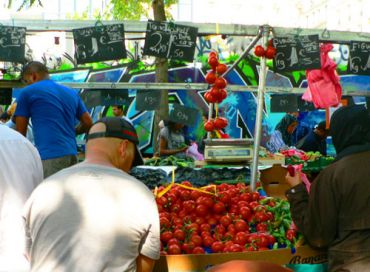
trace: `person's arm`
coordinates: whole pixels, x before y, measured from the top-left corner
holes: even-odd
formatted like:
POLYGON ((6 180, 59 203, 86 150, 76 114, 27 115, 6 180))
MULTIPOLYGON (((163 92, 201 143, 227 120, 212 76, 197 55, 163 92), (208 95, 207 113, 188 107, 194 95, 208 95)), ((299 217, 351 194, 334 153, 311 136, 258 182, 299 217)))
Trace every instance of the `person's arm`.
POLYGON ((78 126, 76 128, 76 135, 88 132, 93 123, 92 119, 89 113, 87 112, 86 112, 82 114, 80 118, 80 122, 78 126))
POLYGON ((298 229, 312 246, 323 248, 328 246, 334 239, 336 235, 337 224, 338 220, 337 216, 338 212, 337 209, 338 203, 336 203, 335 192, 335 188, 332 188, 332 176, 330 171, 328 168, 329 172, 324 170, 315 180, 312 184, 309 195, 304 185, 300 180, 300 172, 296 171, 295 177, 292 177, 287 174, 286 179, 287 183, 292 187, 286 193, 287 199, 290 201, 292 218, 298 229))
POLYGON ((22 135, 26 137, 27 133, 27 129, 29 121, 29 118, 24 117, 20 116, 16 116, 16 130, 22 134, 22 135))
POLYGON ((145 256, 141 254, 137 257, 136 261, 137 267, 137 272, 151 272, 153 269, 154 268, 155 260, 152 259, 145 256))
POLYGON ((167 140, 163 137, 160 137, 160 155, 172 155, 183 152, 187 150, 188 146, 183 147, 185 148, 177 149, 172 149, 172 150, 167 148, 168 144, 167 140))

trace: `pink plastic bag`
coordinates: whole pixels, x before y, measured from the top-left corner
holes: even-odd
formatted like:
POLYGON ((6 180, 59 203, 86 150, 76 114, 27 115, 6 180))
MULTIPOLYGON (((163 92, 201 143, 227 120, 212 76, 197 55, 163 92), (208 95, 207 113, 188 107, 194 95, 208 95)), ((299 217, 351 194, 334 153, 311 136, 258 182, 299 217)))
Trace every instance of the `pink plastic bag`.
POLYGON ((307 70, 306 73, 308 83, 308 87, 305 93, 303 94, 302 99, 309 102, 313 102, 316 108, 327 108, 333 106, 337 106, 340 102, 342 94, 342 90, 341 86, 339 82, 339 77, 336 72, 336 63, 330 59, 328 54, 333 47, 331 44, 324 44, 320 46, 321 66, 323 68, 314 70, 307 70))
POLYGON ((194 160, 203 161, 204 159, 204 158, 203 154, 199 153, 198 148, 198 147, 197 143, 193 142, 190 147, 186 150, 186 155, 189 157, 193 158, 194 160))

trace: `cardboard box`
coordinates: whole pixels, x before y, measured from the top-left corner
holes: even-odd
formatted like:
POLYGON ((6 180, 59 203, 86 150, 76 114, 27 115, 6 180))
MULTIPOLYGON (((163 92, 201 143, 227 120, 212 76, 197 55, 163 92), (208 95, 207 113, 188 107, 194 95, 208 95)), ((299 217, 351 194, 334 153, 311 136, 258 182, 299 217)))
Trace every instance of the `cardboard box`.
POLYGON ((317 251, 308 246, 302 246, 297 248, 295 253, 293 255, 291 249, 284 249, 235 253, 225 253, 205 254, 195 255, 191 254, 187 255, 173 255, 161 256, 160 260, 157 261, 153 271, 156 272, 202 272, 212 266, 234 260, 262 260, 281 265, 292 264, 318 264, 327 262, 327 253, 324 251, 317 251))
POLYGON ((280 164, 274 164, 273 166, 262 170, 260 170, 260 180, 263 188, 267 195, 270 196, 282 198, 286 198, 285 196, 285 192, 289 189, 289 185, 285 182, 285 177, 287 173, 287 169, 280 164))

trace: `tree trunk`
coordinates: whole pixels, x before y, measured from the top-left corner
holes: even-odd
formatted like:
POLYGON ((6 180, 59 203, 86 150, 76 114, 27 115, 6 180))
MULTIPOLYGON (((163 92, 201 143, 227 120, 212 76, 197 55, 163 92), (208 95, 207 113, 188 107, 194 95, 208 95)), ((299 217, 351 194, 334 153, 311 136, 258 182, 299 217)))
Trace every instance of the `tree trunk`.
MULTIPOLYGON (((162 96, 162 105, 163 105, 160 109, 155 111, 154 126, 153 134, 154 140, 153 138, 154 144, 154 153, 159 152, 158 148, 159 146, 158 142, 159 128, 158 123, 159 125, 160 120, 167 119, 168 117, 168 90, 161 90, 162 96)), ((164 58, 156 58, 155 81, 159 83, 164 83, 168 82, 168 60, 164 58)), ((152 3, 153 12, 155 21, 166 21, 165 9, 164 0, 153 0, 152 3)))

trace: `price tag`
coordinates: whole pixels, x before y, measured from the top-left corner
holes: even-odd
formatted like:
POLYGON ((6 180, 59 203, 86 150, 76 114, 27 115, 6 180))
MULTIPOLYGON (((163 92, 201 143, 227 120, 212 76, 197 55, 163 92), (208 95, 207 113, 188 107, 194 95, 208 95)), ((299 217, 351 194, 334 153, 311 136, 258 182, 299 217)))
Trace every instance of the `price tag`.
POLYGON ((196 41, 198 30, 197 28, 193 27, 166 22, 159 22, 149 20, 147 26, 144 49, 143 54, 153 56, 171 59, 183 60, 191 62, 194 58, 194 54, 196 45, 196 41))
POLYGON ((128 97, 128 90, 124 89, 115 89, 113 90, 101 90, 102 101, 102 105, 107 106, 120 105, 125 104, 126 101, 128 97))
POLYGON ((150 110, 148 111, 160 109, 161 104, 161 100, 162 96, 161 95, 161 91, 157 90, 139 90, 137 91, 136 100, 136 110, 141 111, 150 110))
POLYGON ((280 94, 276 95, 271 95, 271 99, 270 110, 272 112, 296 112, 298 108, 297 101, 297 96, 292 94, 284 95, 286 94, 280 94))
POLYGON ((173 104, 174 106, 173 110, 170 113, 169 119, 173 122, 191 126, 195 124, 199 111, 193 108, 183 106, 179 104, 173 104))
POLYGON ((0 89, 0 105, 10 105, 12 102, 12 88, 4 88, 0 89))
POLYGON ((361 42, 351 41, 350 46, 350 52, 349 59, 348 72, 352 74, 365 75, 370 75, 370 43, 365 42, 361 42))
POLYGON ((321 69, 320 53, 319 40, 319 35, 306 35, 308 36, 284 37, 273 38, 273 44, 277 51, 276 55, 273 62, 274 66, 274 70, 277 72, 284 72, 297 71, 311 69, 321 69))
POLYGON ((25 48, 26 32, 26 28, 22 27, 4 26, 0 26, 0 61, 4 61, 24 63, 25 61, 25 48))
POLYGON ((75 49, 75 56, 78 64, 93 62, 126 58, 127 56, 125 45, 124 28, 124 24, 114 24, 112 25, 107 25, 92 27, 77 29, 72 30, 73 34, 75 49))

